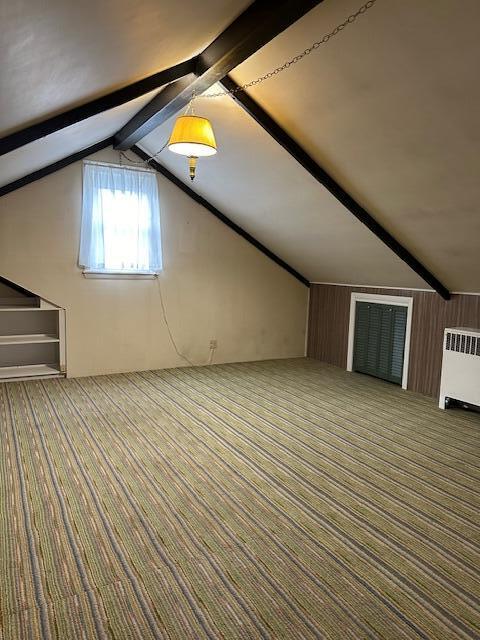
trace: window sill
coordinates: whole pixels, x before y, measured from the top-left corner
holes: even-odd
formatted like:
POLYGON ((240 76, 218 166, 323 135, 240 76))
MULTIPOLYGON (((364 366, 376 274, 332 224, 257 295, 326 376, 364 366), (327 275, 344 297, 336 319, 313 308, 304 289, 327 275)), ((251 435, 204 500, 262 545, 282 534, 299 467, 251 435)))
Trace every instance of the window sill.
POLYGON ((135 272, 121 271, 117 272, 109 271, 83 271, 82 274, 85 278, 92 279, 154 279, 157 277, 157 273, 153 272, 135 272))

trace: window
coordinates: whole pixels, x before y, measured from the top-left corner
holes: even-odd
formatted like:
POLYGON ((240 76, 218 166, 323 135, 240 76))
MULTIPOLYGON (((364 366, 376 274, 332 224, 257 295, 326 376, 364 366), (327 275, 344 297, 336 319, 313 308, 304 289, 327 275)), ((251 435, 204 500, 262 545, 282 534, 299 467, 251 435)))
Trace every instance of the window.
POLYGON ((160 222, 157 181, 155 173, 151 171, 85 162, 83 176, 83 202, 79 264, 88 272, 113 273, 156 273, 162 269, 160 222))

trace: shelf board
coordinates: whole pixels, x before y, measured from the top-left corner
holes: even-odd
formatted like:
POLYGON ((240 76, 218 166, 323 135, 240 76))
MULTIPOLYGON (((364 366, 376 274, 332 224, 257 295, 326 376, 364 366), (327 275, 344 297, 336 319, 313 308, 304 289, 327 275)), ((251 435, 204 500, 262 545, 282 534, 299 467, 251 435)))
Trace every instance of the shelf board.
POLYGON ((27 298, 20 298, 22 297, 14 298, 0 298, 0 308, 16 308, 14 309, 23 308, 39 308, 39 303, 37 299, 27 298))
POLYGON ((0 380, 37 377, 52 376, 60 376, 61 374, 60 370, 55 365, 39 364, 34 365, 27 365, 4 367, 0 367, 0 380))
POLYGON ((53 335, 45 334, 23 334, 19 335, 6 335, 0 336, 0 346, 5 345, 35 344, 46 343, 52 343, 59 342, 59 338, 53 335))
POLYGON ((25 306, 11 307, 4 307, 0 306, 0 313, 3 312, 36 312, 55 311, 59 311, 59 308, 53 307, 29 307, 25 306))

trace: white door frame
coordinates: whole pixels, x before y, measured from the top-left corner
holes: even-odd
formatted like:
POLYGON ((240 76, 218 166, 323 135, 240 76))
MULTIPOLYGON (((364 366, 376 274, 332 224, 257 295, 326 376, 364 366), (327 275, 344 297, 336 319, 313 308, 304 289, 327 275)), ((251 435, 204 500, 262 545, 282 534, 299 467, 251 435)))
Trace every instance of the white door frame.
POLYGON ((380 304, 403 306, 407 307, 407 317, 404 351, 404 357, 402 381, 402 388, 407 390, 408 378, 411 328, 412 324, 413 301, 412 297, 393 296, 385 295, 352 292, 351 296, 349 326, 348 341, 347 366, 347 371, 352 371, 355 327, 356 305, 357 302, 368 302, 380 304))

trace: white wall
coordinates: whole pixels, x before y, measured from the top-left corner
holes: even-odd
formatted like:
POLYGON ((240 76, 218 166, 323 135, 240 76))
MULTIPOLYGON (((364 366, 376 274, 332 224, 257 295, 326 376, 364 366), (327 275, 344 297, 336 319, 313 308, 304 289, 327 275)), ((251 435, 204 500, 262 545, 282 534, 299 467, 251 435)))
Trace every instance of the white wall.
MULTIPOLYGON (((307 288, 237 235, 163 177, 158 175, 164 258, 164 270, 158 280, 127 280, 85 279, 77 265, 81 207, 82 163, 80 162, 0 198, 0 274, 66 309, 67 313, 67 358, 68 376, 74 376, 181 366, 186 363, 175 354, 163 319, 160 300, 160 286, 163 294, 169 323, 180 350, 194 363, 203 364, 208 360, 210 339, 219 341, 214 362, 224 362, 302 356, 304 352, 307 288)), ((91 157, 118 163, 118 154, 110 148, 91 157)))

